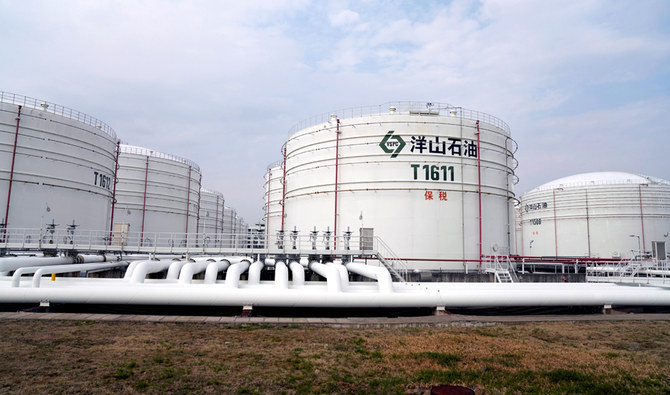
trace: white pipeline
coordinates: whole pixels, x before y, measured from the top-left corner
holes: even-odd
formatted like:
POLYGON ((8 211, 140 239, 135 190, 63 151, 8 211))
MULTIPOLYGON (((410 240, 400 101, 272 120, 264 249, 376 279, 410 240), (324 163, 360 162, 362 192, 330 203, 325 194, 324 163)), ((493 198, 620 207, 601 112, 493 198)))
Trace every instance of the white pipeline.
POLYGON ((569 283, 547 284, 493 284, 489 283, 445 284, 429 287, 424 284, 409 285, 396 283, 396 292, 386 293, 365 291, 359 292, 332 292, 327 285, 328 292, 322 285, 312 284, 297 289, 277 290, 272 283, 246 288, 232 288, 219 284, 203 284, 177 285, 173 283, 156 283, 134 284, 114 279, 77 279, 87 280, 86 285, 71 279, 77 286, 58 286, 60 282, 50 283, 51 287, 23 288, 0 287, 0 303, 38 303, 43 300, 58 303, 139 304, 158 305, 241 306, 247 305, 275 307, 352 307, 362 308, 399 307, 497 307, 520 306, 596 306, 601 305, 656 306, 670 306, 670 292, 669 288, 642 286, 627 286, 615 284, 573 284, 569 283), (96 285, 96 281, 110 285, 106 286, 96 285))
POLYGON ((380 292, 385 293, 393 292, 393 285, 391 276, 388 270, 384 268, 376 266, 372 266, 351 262, 346 265, 346 269, 364 277, 377 280, 380 292))

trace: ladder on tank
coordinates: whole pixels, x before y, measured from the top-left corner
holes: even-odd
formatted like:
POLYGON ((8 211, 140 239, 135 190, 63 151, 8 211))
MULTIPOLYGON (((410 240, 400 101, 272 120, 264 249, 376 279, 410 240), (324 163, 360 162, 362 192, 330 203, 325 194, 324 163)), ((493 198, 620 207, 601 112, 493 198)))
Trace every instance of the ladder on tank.
POLYGON ((399 282, 407 282, 407 277, 408 273, 406 261, 403 260, 396 255, 379 237, 375 237, 376 245, 376 249, 375 254, 380 263, 386 268, 394 279, 399 282))

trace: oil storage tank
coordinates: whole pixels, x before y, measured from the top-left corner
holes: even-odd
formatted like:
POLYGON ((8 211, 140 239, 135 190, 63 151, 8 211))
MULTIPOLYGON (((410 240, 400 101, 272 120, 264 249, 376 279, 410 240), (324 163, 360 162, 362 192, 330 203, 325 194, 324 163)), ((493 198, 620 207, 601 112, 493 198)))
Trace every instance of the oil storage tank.
POLYGON ((622 172, 593 172, 564 177, 542 185, 522 195, 518 220, 521 236, 519 253, 523 255, 542 256, 609 258, 630 258, 642 256, 666 259, 666 243, 670 229, 670 182, 653 177, 622 172))
POLYGON ((277 238, 277 233, 282 229, 282 216, 283 212, 282 208, 283 184, 283 170, 282 161, 269 166, 265 175, 265 203, 264 208, 265 214, 264 218, 265 222, 265 245, 271 245, 276 244, 277 238))
POLYGON ((200 193, 199 216, 199 220, 198 233, 205 234, 211 236, 211 240, 220 236, 223 232, 223 220, 225 200, 222 193, 204 188, 201 188, 200 193))
POLYGON ((141 147, 121 144, 118 162, 116 197, 114 212, 114 239, 122 239, 141 246, 162 245, 184 246, 198 244, 197 230, 198 209, 201 175, 199 166, 190 160, 141 147))
POLYGON ((9 228, 43 228, 49 224, 56 225, 56 229, 64 229, 73 224, 76 229, 99 231, 102 238, 109 229, 117 142, 115 132, 108 125, 86 114, 57 104, 10 93, 0 92, 0 202, 2 223, 9 228))
POLYGON ((482 256, 490 254, 509 254, 513 243, 513 192, 516 144, 511 137, 509 127, 502 120, 487 114, 439 103, 413 102, 399 102, 370 107, 346 110, 315 117, 296 125, 285 146, 285 231, 296 228, 303 237, 315 228, 322 233, 329 231, 340 238, 348 228, 356 237, 363 232, 377 236, 401 258, 407 261, 410 269, 428 271, 466 271, 480 267, 482 256))

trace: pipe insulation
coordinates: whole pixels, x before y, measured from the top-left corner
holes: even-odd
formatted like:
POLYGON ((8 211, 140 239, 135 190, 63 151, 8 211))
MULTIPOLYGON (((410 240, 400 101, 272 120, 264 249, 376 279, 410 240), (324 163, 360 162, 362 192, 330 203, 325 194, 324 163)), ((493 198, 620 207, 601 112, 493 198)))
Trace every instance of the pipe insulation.
POLYGON ((389 271, 382 267, 365 265, 360 263, 355 263, 351 262, 346 265, 346 269, 367 278, 377 280, 379 288, 379 292, 384 293, 390 293, 394 291, 393 288, 392 279, 389 271))
POLYGON ((305 283, 305 271, 304 267, 299 263, 295 261, 291 261, 289 265, 291 271, 292 279, 292 285, 295 287, 303 286, 305 283))
POLYGON ((242 260, 238 262, 231 265, 227 270, 225 282, 225 288, 239 288, 240 278, 243 273, 249 269, 250 264, 250 260, 242 260))
POLYGON ((263 262, 259 261, 254 261, 250 266, 248 270, 249 271, 248 276, 248 284, 251 285, 255 285, 260 284, 261 272, 264 267, 265 266, 263 262))
MULTIPOLYGON (((368 292, 332 292, 330 284, 325 288, 318 285, 278 291, 270 284, 246 288, 234 288, 213 284, 186 284, 177 286, 163 281, 140 284, 124 282, 117 279, 85 279, 87 284, 75 286, 63 286, 67 279, 79 284, 77 279, 64 278, 62 282, 50 282, 48 287, 33 288, 23 287, 15 288, 4 286, 0 287, 0 303, 38 303, 45 300, 55 303, 133 304, 160 305, 237 306, 249 305, 275 307, 341 307, 364 308, 401 307, 411 308, 444 306, 449 307, 504 307, 527 306, 596 306, 600 305, 657 306, 670 306, 670 289, 662 287, 621 285, 617 284, 576 284, 568 283, 546 284, 494 284, 488 283, 442 284, 438 286, 427 287, 425 283, 411 285, 396 283, 394 293, 368 292)), ((333 268, 333 276, 339 279, 333 268)))
POLYGON ((326 278, 328 292, 332 294, 342 292, 342 287, 340 273, 334 265, 329 265, 320 263, 316 261, 312 261, 309 265, 310 269, 322 277, 326 278))
POLYGON ((63 264, 84 263, 90 263, 112 261, 119 260, 113 255, 77 255, 75 256, 47 257, 32 256, 0 258, 0 272, 7 272, 15 270, 22 267, 49 266, 63 264))
POLYGON ((275 288, 280 289, 289 289, 288 274, 288 269, 286 265, 283 261, 276 261, 275 266, 275 288))
POLYGON ((22 274, 34 273, 32 281, 32 286, 37 288, 40 287, 41 281, 41 277, 45 274, 51 274, 77 272, 97 270, 112 269, 126 267, 128 262, 120 262, 108 263, 73 264, 68 265, 46 266, 26 268, 26 267, 18 269, 15 272, 12 278, 12 287, 19 287, 22 274))

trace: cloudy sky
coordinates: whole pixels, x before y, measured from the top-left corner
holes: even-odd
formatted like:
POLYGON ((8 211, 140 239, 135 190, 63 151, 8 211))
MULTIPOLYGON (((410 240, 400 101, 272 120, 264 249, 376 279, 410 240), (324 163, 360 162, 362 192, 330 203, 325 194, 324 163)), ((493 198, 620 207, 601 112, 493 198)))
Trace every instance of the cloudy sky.
POLYGON ((441 102, 489 113, 508 123, 519 146, 517 195, 556 178, 583 172, 614 170, 642 173, 670 180, 670 0, 565 0, 343 1, 275 0, 250 1, 104 0, 0 0, 0 90, 62 104, 98 118, 113 127, 122 141, 191 159, 201 166, 204 187, 224 192, 227 202, 251 224, 263 216, 263 176, 268 165, 281 158, 280 149, 292 125, 305 118, 337 109, 407 100, 441 102))

